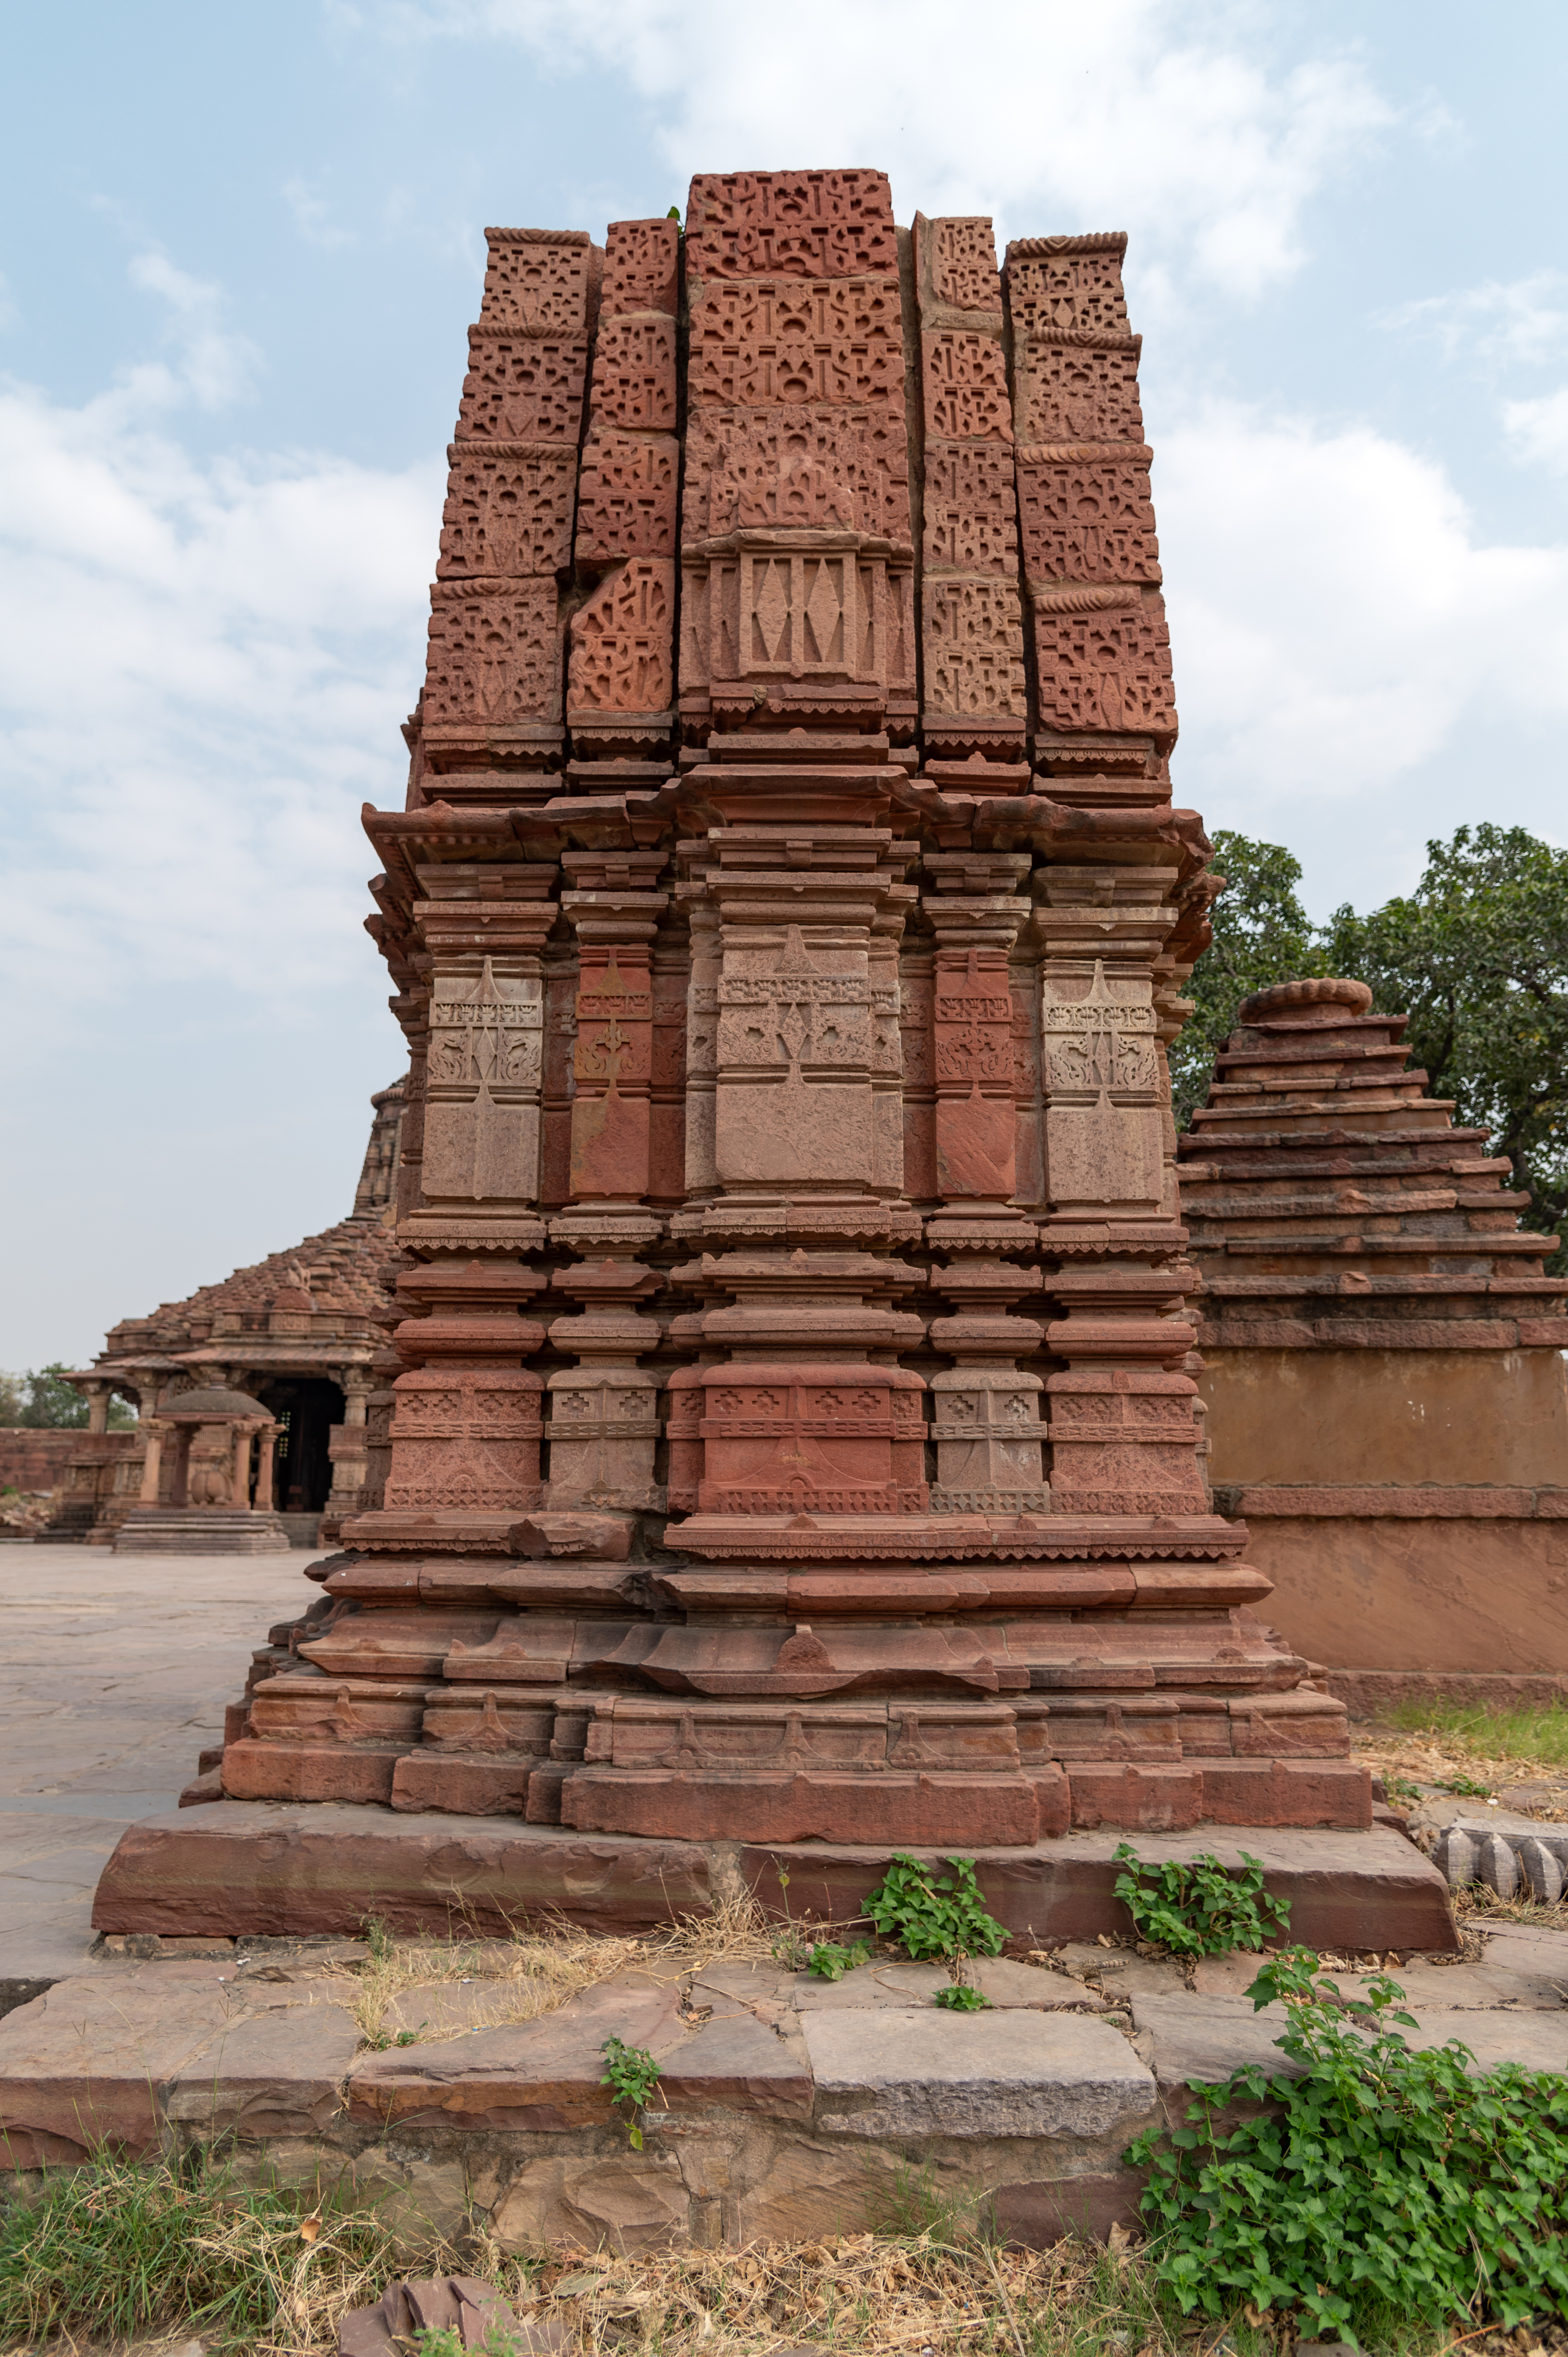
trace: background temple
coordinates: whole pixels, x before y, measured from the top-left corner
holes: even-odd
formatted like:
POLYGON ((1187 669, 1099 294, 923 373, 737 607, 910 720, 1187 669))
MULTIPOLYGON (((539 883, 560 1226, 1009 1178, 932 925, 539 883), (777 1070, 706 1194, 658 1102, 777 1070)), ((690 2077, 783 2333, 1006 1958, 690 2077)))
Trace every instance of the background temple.
POLYGON ((1216 1492, 1226 1512, 1246 1517, 1253 1558, 1276 1584, 1272 1609, 1294 1645, 1321 1663, 1333 1691, 1365 1706, 1427 1688, 1482 1699, 1519 1696, 1520 1678, 1557 1693, 1568 1658, 1568 1476, 1567 1281, 1541 1274, 1556 1239, 1523 1229, 1509 1160, 1488 1155, 1485 1132, 1453 1127, 1451 1103, 1433 1099, 1402 1043, 1404 1016, 1372 1013, 1366 984, 1330 979, 1289 982, 1244 1000, 1208 1096, 1181 1143, 1181 1201, 1205 1286, 1199 1331, 1216 1492))
MULTIPOLYGON (((145 1318, 120 1321, 93 1365, 71 1378, 90 1402, 90 1427, 75 1438, 59 1482, 45 1541, 113 1545, 137 1505, 230 1507, 234 1501, 232 1430, 218 1418, 199 1428, 183 1462, 179 1449, 161 1449, 153 1496, 146 1477, 147 1424, 156 1406, 201 1387, 231 1389, 254 1399, 279 1428, 263 1491, 259 1458, 250 1476, 250 1503, 276 1512, 290 1541, 309 1545, 359 1503, 365 1480, 376 1354, 386 1348, 376 1318, 386 1313, 389 1286, 401 1262, 392 1225, 392 1198, 403 1117, 402 1082, 373 1096, 371 1129, 351 1215, 333 1228, 145 1318), (111 1395, 134 1402, 143 1420, 135 1430, 106 1429, 111 1395)), ((243 1534, 218 1518, 201 1535, 207 1551, 228 1552, 243 1534)))

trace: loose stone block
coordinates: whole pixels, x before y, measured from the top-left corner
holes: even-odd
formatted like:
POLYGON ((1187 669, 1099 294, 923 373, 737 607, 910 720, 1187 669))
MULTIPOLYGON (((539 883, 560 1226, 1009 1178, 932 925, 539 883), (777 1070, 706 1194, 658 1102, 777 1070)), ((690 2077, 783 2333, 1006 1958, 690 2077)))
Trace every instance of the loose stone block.
POLYGON ((1117 2031, 1098 2020, 1015 2010, 958 2017, 896 2008, 856 2013, 812 2012, 804 2017, 805 2038, 819 2093, 820 2125, 839 2134, 895 2137, 919 2134, 1128 2140, 1155 2112, 1154 2077, 1117 2031))

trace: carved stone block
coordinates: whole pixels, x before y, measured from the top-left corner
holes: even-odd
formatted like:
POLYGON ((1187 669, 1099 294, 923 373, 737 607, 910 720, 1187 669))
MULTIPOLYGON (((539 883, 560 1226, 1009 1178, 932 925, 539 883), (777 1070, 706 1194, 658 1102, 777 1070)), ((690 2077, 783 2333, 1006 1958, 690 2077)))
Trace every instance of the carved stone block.
POLYGON ((941 328, 922 333, 923 398, 927 431, 934 436, 948 439, 983 438, 1009 442, 1013 439, 1012 408, 1002 347, 998 339, 974 330, 941 328))
POLYGON ((585 337, 534 336, 510 330, 470 329, 470 363, 465 379, 456 430, 457 439, 481 437, 511 442, 554 440, 575 444, 580 436, 588 348, 585 337))
POLYGON ((488 258, 480 319, 488 327, 573 336, 584 334, 589 325, 592 244, 585 232, 493 229, 487 231, 488 258))
POLYGON ((1147 463, 1142 452, 1123 459, 1075 447, 1024 445, 1015 452, 1024 574, 1029 581, 1159 582, 1161 576, 1147 463))
POLYGON ((675 554, 679 447, 673 436, 651 437, 595 428, 585 445, 578 494, 575 551, 578 562, 593 565, 629 556, 672 558, 675 554))
POLYGON ((673 317, 679 309, 680 223, 663 217, 611 222, 607 228, 600 315, 602 321, 620 313, 660 312, 673 317))
POLYGON ((1027 712, 1018 591, 1010 581, 935 578, 926 584, 923 624, 926 707, 938 713, 1011 716, 1023 724, 1027 712))
POLYGON ((469 441, 449 447, 450 468, 436 572, 438 579, 542 576, 570 565, 576 455, 569 444, 511 445, 469 441))
POLYGON ((1036 597, 1033 613, 1041 726, 1065 734, 1082 731, 1131 731, 1150 736, 1162 754, 1174 747, 1177 728, 1168 632, 1162 598, 1155 593, 1109 609, 1082 614, 1045 610, 1036 597))
POLYGON ((1130 332, 1122 274, 1122 253, 1119 246, 1076 252, 1026 252, 1009 248, 1006 274, 1008 304, 1015 329, 1034 339, 1077 334, 1122 339, 1130 332))
POLYGON ((432 722, 560 720, 562 710, 562 627, 555 580, 549 576, 510 581, 441 581, 433 589, 424 703, 424 717, 432 722))
POLYGON ((646 315, 639 317, 615 317, 604 322, 599 331, 593 365, 591 411, 595 426, 670 434, 676 423, 676 328, 673 318, 646 315))
POLYGON ((1001 314, 1003 307, 1001 281, 997 267, 993 224, 991 217, 942 217, 932 220, 917 219, 917 238, 922 304, 927 300, 966 311, 1001 314))
POLYGON ((1054 443, 1122 441, 1144 443, 1144 425, 1138 388, 1138 350, 1135 339, 1114 349, 1096 349, 1020 339, 1015 349, 1015 421, 1018 441, 1054 443))
POLYGON ((673 702, 674 565, 670 559, 638 556, 607 576, 571 620, 568 712, 664 713, 673 702))
POLYGON ((910 531, 907 442, 902 410, 779 404, 761 410, 719 404, 693 411, 686 443, 682 533, 688 545, 746 525, 823 525, 834 523, 907 544, 910 531))
POLYGON ((894 691, 913 689, 912 569, 860 555, 855 535, 843 534, 846 546, 789 544, 787 535, 759 533, 751 540, 743 533, 734 553, 685 565, 682 588, 681 681, 682 691, 714 683, 751 681, 869 683, 894 691))
POLYGON ((1009 446, 1001 442, 955 443, 929 439, 926 445, 923 508, 924 564, 929 570, 997 574, 1015 581, 1018 563, 1018 540, 1012 454, 1009 446))
POLYGON ((611 1510, 658 1510, 664 1495, 650 1479, 659 1428, 656 1408, 657 1378, 627 1364, 607 1369, 588 1367, 551 1376, 551 1498, 553 1505, 578 1504, 611 1510))
POLYGON ((921 1407, 924 1380, 908 1370, 867 1366, 735 1365, 703 1371, 704 1470, 699 1488, 700 1512, 770 1514, 814 1511, 833 1513, 918 1513, 926 1511, 927 1490, 918 1469, 924 1433, 921 1407))
POLYGON ((889 183, 884 174, 868 170, 700 174, 692 182, 686 225, 687 270, 692 279, 781 274, 825 278, 897 270, 897 251, 889 183))
POLYGON ((860 404, 903 417, 904 362, 898 283, 896 279, 858 278, 805 282, 774 281, 714 282, 693 303, 689 367, 689 396, 693 407, 706 404, 860 404))
POLYGON ((446 1367, 404 1372, 392 1386, 398 1397, 392 1427, 392 1462, 384 1502, 389 1512, 516 1510, 520 1513, 544 1501, 540 1479, 541 1378, 527 1370, 446 1367))

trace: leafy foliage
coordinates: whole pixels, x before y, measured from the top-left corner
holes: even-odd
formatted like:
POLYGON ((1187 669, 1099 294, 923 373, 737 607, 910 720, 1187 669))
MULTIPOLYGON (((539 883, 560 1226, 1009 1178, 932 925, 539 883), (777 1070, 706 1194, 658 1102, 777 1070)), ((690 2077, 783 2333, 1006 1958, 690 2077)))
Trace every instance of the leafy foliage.
POLYGON ((1214 834, 1214 869, 1228 884, 1208 912, 1214 936, 1186 986, 1195 1009, 1169 1053, 1176 1126, 1184 1130, 1208 1092, 1216 1055, 1234 1027, 1237 1006, 1249 993, 1281 981, 1347 969, 1330 968, 1296 889, 1302 876, 1301 865, 1286 848, 1221 828, 1214 834))
POLYGON ((899 1943, 915 1961, 974 1954, 996 1955, 1008 1937, 1005 1929, 986 1912, 972 1858, 950 1857, 945 1862, 954 1870, 950 1876, 936 1878, 932 1868, 907 1853, 897 1853, 882 1883, 868 1896, 865 1910, 880 1936, 899 1943))
POLYGON ((868 1960, 872 1953, 871 1943, 862 1940, 847 1945, 832 1943, 817 1943, 813 1944, 806 1969, 813 1976, 832 1982, 841 1981, 846 1972, 855 1968, 868 1960))
POLYGON ((1275 2042, 1302 2075, 1274 2076, 1254 2065, 1217 2086, 1195 2089, 1186 2125, 1165 2138, 1152 2131, 1130 2147, 1126 2158, 1151 2170, 1142 2204, 1157 2275, 1183 2309, 1220 2319, 1243 2299, 1258 2309, 1300 2309, 1303 2337, 1355 2339, 1380 2310, 1432 2325, 1488 2310, 1509 2329, 1545 2310, 1568 2315, 1568 2078, 1511 2065, 1472 2077, 1462 2043, 1412 2052, 1400 2030, 1414 2027, 1398 1984, 1385 1975, 1371 1982, 1367 2001, 1346 2000, 1310 1950, 1291 1949, 1264 1966, 1249 1990, 1257 2007, 1282 1998, 1289 2008, 1286 2030, 1275 2042), (1220 2136, 1217 2115, 1241 2098, 1277 2107, 1220 2136))
POLYGON ((1262 1950, 1265 1940, 1288 1930, 1289 1902, 1267 1893, 1262 1862, 1242 1851, 1243 1870, 1230 1870, 1211 1853, 1190 1861, 1143 1862, 1130 1845, 1122 1841, 1112 1856, 1122 1869, 1114 1885, 1115 1895, 1127 1905, 1140 1937, 1183 1956, 1262 1950))
MULTIPOLYGON (((1427 865, 1413 892, 1363 915, 1344 904, 1322 929, 1312 925, 1297 895, 1301 866, 1288 849, 1223 829, 1215 834, 1215 870, 1229 882, 1209 912, 1214 936, 1187 985, 1195 1011, 1170 1054, 1176 1123, 1185 1129, 1205 1095, 1240 999, 1254 989, 1307 975, 1330 974, 1367 982, 1380 1012, 1408 1014, 1412 1061, 1427 1072, 1434 1095, 1453 1100, 1456 1123, 1490 1132, 1494 1152, 1510 1157, 1535 1200, 1522 1217, 1541 1233, 1557 1233, 1568 1217, 1568 854, 1527 833, 1483 823, 1427 844, 1427 865)), ((1559 1250, 1548 1271, 1568 1266, 1568 1252, 1559 1250)))
MULTIPOLYGON (((90 1412, 88 1400, 65 1380, 65 1362, 56 1361, 22 1374, 0 1374, 0 1426, 27 1428, 82 1429, 88 1426, 90 1412)), ((137 1420, 133 1411, 118 1399, 111 1398, 108 1408, 108 1427, 112 1430, 133 1429, 137 1420)))
POLYGON ((612 2088, 614 2101, 628 2104, 632 2114, 628 2133, 632 2148, 643 2149, 643 2135, 635 2115, 645 2106, 660 2074, 659 2063, 648 2050, 628 2046, 613 2034, 600 2048, 607 2064, 599 2084, 612 2088))
POLYGON ((1413 1060, 1426 1069, 1435 1095, 1455 1099, 1456 1122, 1490 1130, 1494 1151, 1512 1157, 1536 1198, 1526 1222, 1544 1232, 1555 1232, 1568 1215, 1568 855, 1517 828, 1483 823, 1427 845, 1427 865, 1414 891, 1362 918, 1348 906, 1337 910, 1320 939, 1331 970, 1369 983, 1380 1011, 1408 1011, 1413 1060))
POLYGON ((939 2007, 958 2012, 972 2012, 989 2008, 992 2001, 974 1985, 960 1982, 950 1982, 936 1992, 932 2002, 939 2007))

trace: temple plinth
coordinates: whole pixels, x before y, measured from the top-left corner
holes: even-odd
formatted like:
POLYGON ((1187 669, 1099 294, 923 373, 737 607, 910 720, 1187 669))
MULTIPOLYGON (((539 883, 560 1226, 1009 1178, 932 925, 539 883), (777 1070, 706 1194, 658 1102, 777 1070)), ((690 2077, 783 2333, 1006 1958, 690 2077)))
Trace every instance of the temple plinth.
POLYGON ((882 174, 848 170, 698 176, 686 221, 615 223, 602 255, 580 234, 496 230, 460 415, 405 811, 365 814, 383 869, 371 888, 412 1058, 397 1235, 405 1255, 384 1480, 368 1482, 316 1604, 231 1717, 225 1794, 502 1815, 595 1837, 1028 1846, 1074 1826, 1369 1825, 1369 1777, 1348 1760, 1345 1714, 1267 1625, 1268 1585, 1207 1492, 1166 1064, 1214 887, 1198 818, 1171 802, 1176 714, 1120 235, 1024 239, 997 264, 989 221, 895 221, 882 174))

